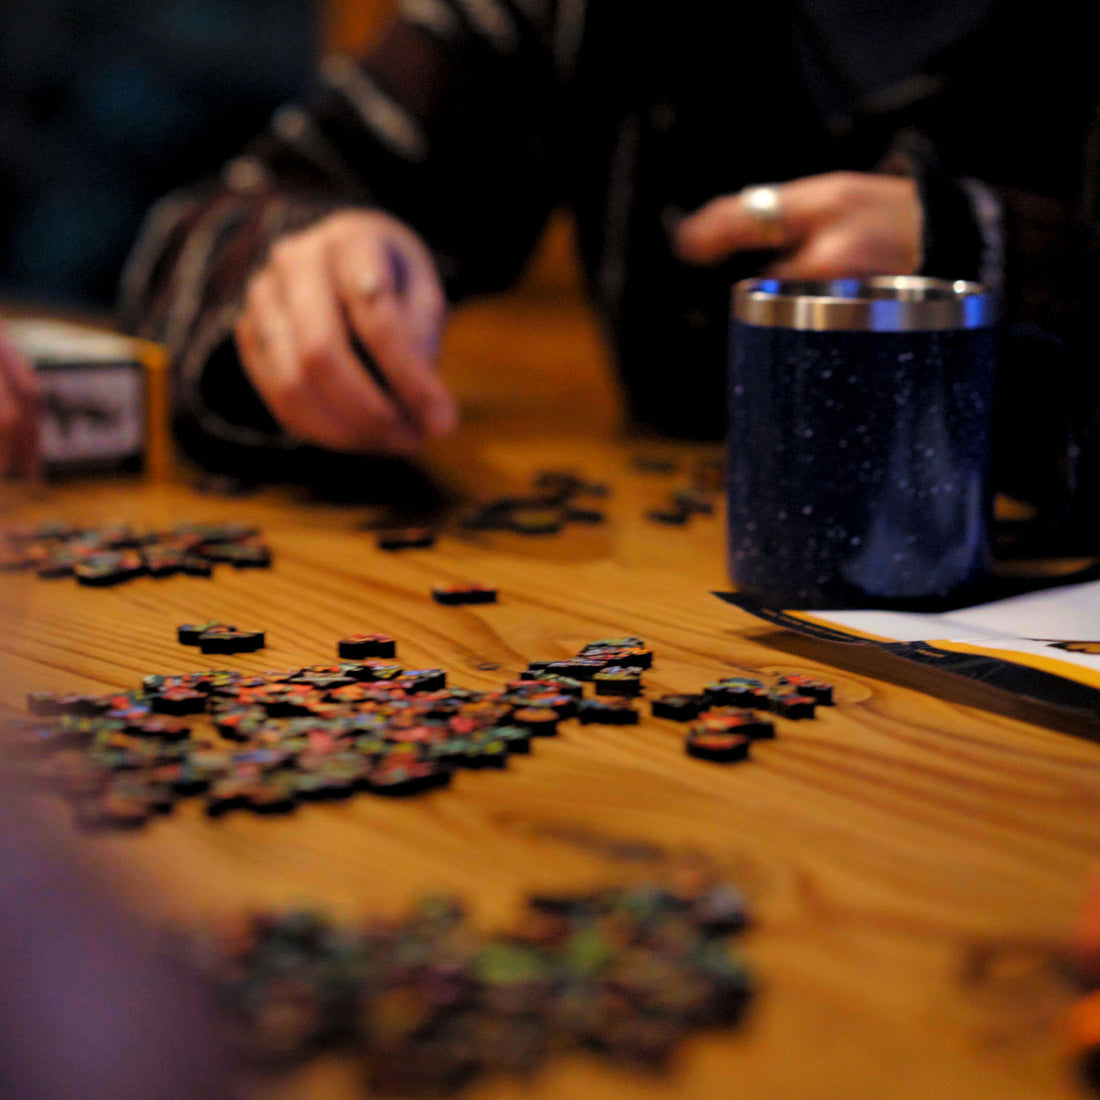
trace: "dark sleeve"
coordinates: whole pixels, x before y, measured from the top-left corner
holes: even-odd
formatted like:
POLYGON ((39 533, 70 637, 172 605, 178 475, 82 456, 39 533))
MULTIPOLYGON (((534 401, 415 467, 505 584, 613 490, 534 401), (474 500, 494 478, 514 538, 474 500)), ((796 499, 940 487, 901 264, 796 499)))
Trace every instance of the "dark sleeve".
POLYGON ((995 414, 994 478, 997 489, 1031 506, 1037 515, 1028 537, 1037 548, 1082 547, 1082 533, 1098 525, 1085 521, 1100 505, 1100 243, 1096 183, 1100 169, 1100 71, 1089 54, 1100 26, 1097 3, 1051 0, 1042 19, 1034 19, 1020 6, 996 2, 978 33, 940 61, 927 76, 933 92, 904 111, 893 151, 916 177, 924 210, 923 273, 953 279, 977 279, 991 285, 1001 300, 1001 332, 995 414))
POLYGON ((218 179, 163 199, 150 213, 124 271, 120 299, 121 321, 128 330, 167 343, 174 363, 176 424, 191 452, 266 450, 297 453, 303 446, 283 434, 247 385, 233 349, 232 330, 249 275, 262 264, 274 240, 342 209, 382 207, 414 226, 432 249, 451 300, 503 288, 518 276, 559 196, 553 103, 556 77, 551 47, 557 15, 552 0, 443 0, 402 0, 398 14, 377 47, 366 58, 330 57, 321 64, 314 92, 305 103, 279 109, 267 130, 225 168, 218 179))

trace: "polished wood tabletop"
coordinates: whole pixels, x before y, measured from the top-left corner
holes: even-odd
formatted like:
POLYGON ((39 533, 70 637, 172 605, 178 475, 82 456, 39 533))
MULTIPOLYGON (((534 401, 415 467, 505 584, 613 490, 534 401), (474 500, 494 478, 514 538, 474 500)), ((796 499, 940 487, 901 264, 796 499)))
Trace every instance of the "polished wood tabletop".
MULTIPOLYGON (((604 525, 571 525, 552 537, 445 529, 435 548, 389 553, 376 547, 370 505, 328 505, 279 489, 236 500, 195 491, 185 474, 158 484, 117 478, 5 490, 2 522, 125 522, 154 527, 184 520, 242 519, 259 525, 275 556, 272 570, 221 570, 213 577, 141 578, 108 590, 14 574, 0 575, 0 704, 21 710, 27 690, 99 692, 135 686, 144 674, 207 667, 175 638, 179 622, 217 619, 267 631, 267 649, 218 662, 251 671, 334 661, 336 639, 361 630, 393 634, 406 667, 444 667, 452 684, 491 690, 536 660, 566 657, 594 638, 638 634, 655 652, 646 692, 694 691, 721 675, 806 672, 835 683, 837 704, 809 722, 777 718, 778 739, 755 745, 751 762, 725 767, 687 757, 679 724, 644 716, 639 727, 582 726, 573 720, 503 771, 459 771, 449 787, 404 801, 369 797, 304 806, 282 819, 239 813, 212 821, 193 798, 138 832, 85 835, 72 830, 66 808, 45 794, 38 800, 42 823, 113 884, 122 903, 154 919, 190 922, 255 906, 317 903, 341 917, 398 912, 424 890, 461 893, 484 928, 506 927, 529 891, 638 881, 691 854, 744 887, 755 921, 743 944, 760 989, 742 1027, 689 1040, 668 1075, 653 1077, 577 1055, 551 1062, 530 1081, 496 1080, 472 1089, 470 1097, 757 1097, 769 1100, 900 1100, 1079 1097, 1058 1031, 1073 991, 1063 972, 1064 949, 1100 850, 1100 745, 951 691, 828 663, 711 594, 726 586, 722 511, 673 528, 646 519, 714 448, 631 439, 619 433, 617 396, 594 325, 571 299, 549 297, 482 304, 459 317, 447 343, 444 371, 462 395, 466 423, 457 438, 434 448, 425 461, 453 495, 471 499, 527 489, 538 470, 567 468, 609 486, 604 525), (499 603, 463 609, 435 604, 430 586, 462 580, 498 586, 499 603), (640 454, 674 460, 674 473, 645 472, 633 461, 640 454)), ((346 1098, 360 1091, 357 1071, 333 1059, 315 1064, 264 1095, 346 1098)))

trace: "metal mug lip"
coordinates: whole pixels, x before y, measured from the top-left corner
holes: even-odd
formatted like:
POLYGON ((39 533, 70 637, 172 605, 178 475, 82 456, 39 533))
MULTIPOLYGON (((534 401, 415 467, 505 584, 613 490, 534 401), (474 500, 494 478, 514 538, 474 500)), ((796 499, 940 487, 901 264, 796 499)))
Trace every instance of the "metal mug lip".
POLYGON ((787 280, 763 277, 747 279, 735 284, 731 297, 731 316, 736 321, 752 325, 814 331, 938 331, 992 327, 996 320, 997 303, 995 294, 982 284, 965 280, 951 280, 922 276, 876 276, 826 280, 787 280))

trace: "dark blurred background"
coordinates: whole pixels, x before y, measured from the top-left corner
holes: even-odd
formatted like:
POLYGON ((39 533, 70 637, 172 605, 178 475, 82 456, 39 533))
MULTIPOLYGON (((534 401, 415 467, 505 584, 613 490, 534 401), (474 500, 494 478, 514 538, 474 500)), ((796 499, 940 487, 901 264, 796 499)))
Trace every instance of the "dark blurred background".
MULTIPOLYGON (((322 51, 361 49, 395 5, 395 0, 4 0, 0 8, 0 301, 83 307, 109 307, 115 300, 121 267, 149 206, 169 190, 215 171, 287 101, 300 96, 322 51)), ((778 0, 800 24, 813 59, 808 67, 856 97, 900 87, 928 56, 967 33, 984 15, 991 0, 933 0, 916 8, 906 0, 778 0)), ((554 219, 534 283, 574 287, 574 272, 563 219, 554 219)))
POLYGON ((299 0, 4 0, 0 14, 0 298, 71 305, 108 306, 115 297, 120 268, 145 212, 158 196, 217 168, 285 102, 301 93, 321 48, 356 45, 380 4, 299 0))

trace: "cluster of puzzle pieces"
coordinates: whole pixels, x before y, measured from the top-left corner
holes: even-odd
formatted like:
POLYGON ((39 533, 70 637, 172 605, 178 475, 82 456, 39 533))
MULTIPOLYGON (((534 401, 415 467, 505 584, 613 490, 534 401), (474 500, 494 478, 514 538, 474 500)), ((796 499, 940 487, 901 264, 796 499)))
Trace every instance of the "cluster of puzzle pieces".
POLYGON ((733 942, 747 924, 744 897, 734 885, 688 871, 660 881, 575 894, 532 896, 516 926, 496 936, 477 931, 459 899, 443 896, 424 897, 400 920, 374 918, 358 926, 340 926, 315 911, 264 912, 233 919, 195 939, 193 953, 229 1016, 227 1031, 253 1060, 281 1065, 336 1048, 361 1058, 371 1095, 426 1095, 450 1092, 487 1073, 531 1073, 551 1055, 581 1048, 636 1067, 664 1068, 683 1038, 701 1030, 737 1024, 749 1002, 753 981, 733 942))
POLYGON ((43 580, 74 577, 79 584, 95 587, 111 586, 142 576, 162 578, 179 574, 210 577, 219 562, 239 568, 270 567, 273 555, 253 525, 230 523, 183 523, 165 531, 139 531, 125 524, 91 529, 63 523, 44 524, 36 527, 8 529, 0 534, 0 571, 32 571, 43 580))
MULTIPOLYGON (((263 813, 288 812, 302 801, 346 797, 360 791, 382 794, 411 794, 446 785, 456 768, 504 768, 510 755, 531 752, 532 738, 556 736, 561 722, 574 718, 583 724, 637 724, 641 715, 634 703, 654 655, 638 637, 595 640, 566 660, 532 662, 518 679, 488 692, 449 686, 444 669, 408 669, 396 662, 397 641, 384 634, 356 634, 338 641, 339 662, 255 674, 223 669, 169 676, 150 675, 134 690, 95 696, 33 692, 28 697, 29 716, 8 720, 6 741, 35 758, 34 777, 67 795, 82 827, 134 826, 170 809, 181 796, 199 795, 212 816, 242 807, 263 813)), ((651 701, 652 715, 689 723, 684 745, 690 755, 721 762, 747 759, 752 741, 775 736, 774 726, 751 708, 762 708, 791 718, 812 717, 816 705, 831 702, 831 687, 805 677, 787 676, 770 685, 740 676, 718 680, 694 695, 664 695, 651 701)), ((177 640, 210 653, 242 652, 262 647, 265 633, 209 622, 179 626, 177 640)))

